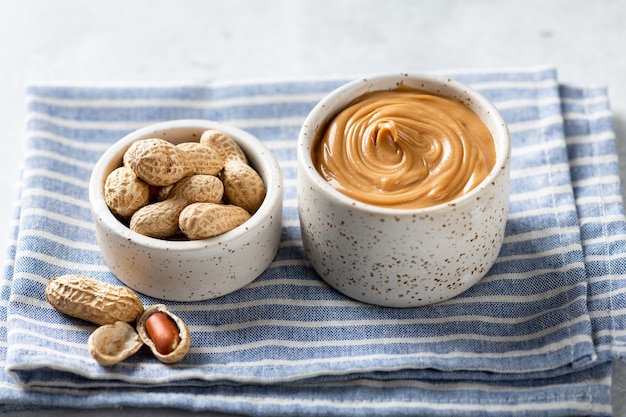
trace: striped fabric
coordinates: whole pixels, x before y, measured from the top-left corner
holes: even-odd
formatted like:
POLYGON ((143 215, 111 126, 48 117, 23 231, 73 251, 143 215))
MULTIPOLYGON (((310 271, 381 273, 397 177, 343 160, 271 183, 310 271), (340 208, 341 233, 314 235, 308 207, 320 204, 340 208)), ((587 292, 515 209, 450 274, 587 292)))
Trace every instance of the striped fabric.
MULTIPOLYGON (((560 86, 553 68, 445 72, 479 90, 496 104, 509 124, 513 143, 510 213, 502 252, 488 276, 464 294, 438 305, 409 309, 377 308, 348 299, 325 285, 308 265, 301 243, 296 203, 296 139, 302 121, 317 101, 348 78, 216 82, 197 84, 92 87, 39 85, 28 88, 27 138, 19 198, 0 294, 0 402, 8 409, 46 405, 80 407, 129 406, 159 406, 265 415, 533 415, 611 415, 610 383, 611 361, 626 356, 625 220, 620 185, 616 147, 606 89, 560 86), (119 285, 99 255, 89 208, 87 187, 91 168, 107 147, 130 131, 150 123, 183 118, 199 118, 231 123, 261 138, 277 157, 285 178, 283 236, 278 255, 267 271, 246 288, 221 298, 199 303, 167 303, 189 326, 194 338, 189 354, 179 365, 163 365, 144 350, 112 368, 99 367, 88 354, 85 342, 96 326, 56 313, 42 295, 49 277, 75 272, 119 285)), ((161 302, 141 295, 145 305, 161 302)))

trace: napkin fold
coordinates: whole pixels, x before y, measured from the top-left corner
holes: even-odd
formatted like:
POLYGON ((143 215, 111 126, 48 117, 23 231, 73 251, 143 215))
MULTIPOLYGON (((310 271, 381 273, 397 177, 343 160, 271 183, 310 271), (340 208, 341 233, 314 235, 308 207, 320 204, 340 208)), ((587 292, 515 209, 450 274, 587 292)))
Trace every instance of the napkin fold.
MULTIPOLYGON (((560 85, 554 68, 541 68, 444 72, 478 90, 494 102, 509 125, 512 140, 511 199, 505 239, 498 261, 484 279, 460 296, 437 305, 408 309, 381 308, 356 302, 329 288, 308 265, 301 242, 296 201, 296 140, 302 121, 318 100, 349 78, 209 82, 200 84, 86 87, 65 85, 34 85, 27 89, 27 141, 14 229, 0 290, 0 401, 6 409, 40 404, 77 407, 130 406, 158 406, 264 415, 450 415, 610 415, 611 361, 624 358, 626 331, 626 285, 624 281, 626 227, 607 89, 560 85), (277 157, 285 180, 282 242, 275 260, 255 282, 228 296, 197 303, 167 303, 189 326, 193 336, 191 350, 179 365, 163 365, 144 350, 114 367, 100 367, 88 354, 85 342, 96 326, 55 312, 44 299, 44 287, 51 277, 75 272, 120 285, 100 256, 89 207, 87 186, 92 167, 107 147, 133 129, 155 122, 186 118, 210 119, 235 125, 262 139, 277 157)), ((162 301, 139 295, 146 306, 162 301)))

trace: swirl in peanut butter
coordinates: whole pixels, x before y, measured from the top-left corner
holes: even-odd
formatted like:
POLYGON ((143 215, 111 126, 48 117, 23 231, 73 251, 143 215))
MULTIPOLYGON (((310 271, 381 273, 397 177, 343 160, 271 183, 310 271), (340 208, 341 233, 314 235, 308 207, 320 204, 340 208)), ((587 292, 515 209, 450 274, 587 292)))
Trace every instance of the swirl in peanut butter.
POLYGON ((312 154, 314 163, 319 173, 339 191, 357 200, 374 205, 397 208, 422 208, 450 201, 473 189, 488 175, 495 163, 495 147, 491 133, 477 115, 460 101, 403 87, 396 90, 371 92, 356 100, 332 119, 317 141, 312 154))

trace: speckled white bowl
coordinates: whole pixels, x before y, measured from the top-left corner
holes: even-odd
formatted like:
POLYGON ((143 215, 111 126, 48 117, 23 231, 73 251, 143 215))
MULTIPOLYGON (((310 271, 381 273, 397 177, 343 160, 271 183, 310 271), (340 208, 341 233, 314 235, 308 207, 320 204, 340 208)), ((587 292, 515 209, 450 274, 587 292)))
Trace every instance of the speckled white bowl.
POLYGON ((411 307, 437 303, 451 298, 468 289, 482 278, 493 265, 502 245, 508 209, 509 187, 510 139, 507 125, 494 105, 482 95, 455 80, 440 76, 413 74, 386 74, 351 82, 330 93, 308 115, 300 132, 298 143, 298 202, 303 244, 311 265, 328 284, 349 297, 368 303, 391 307, 411 307), (420 209, 389 209, 362 203, 339 192, 320 176, 313 164, 311 153, 316 139, 330 119, 356 98, 370 91, 396 89, 399 84, 458 99, 469 106, 485 123, 494 137, 496 152, 496 164, 486 179, 470 192, 448 203, 420 209))
POLYGON ((218 297, 240 289, 256 279, 272 262, 278 249, 282 227, 283 188, 281 171, 275 157, 265 145, 252 135, 234 127, 205 120, 177 120, 147 126, 129 134, 110 147, 97 162, 90 179, 89 194, 99 245, 105 261, 112 272, 124 283, 131 288, 146 295, 168 301, 199 301, 218 297), (230 135, 237 141, 264 182, 268 193, 258 211, 244 224, 224 234, 206 240, 188 241, 170 241, 148 237, 132 231, 111 213, 104 200, 103 187, 108 174, 122 164, 122 157, 129 145, 137 140, 153 137, 165 139, 175 144, 186 141, 198 141, 202 132, 207 129, 218 129, 230 135))

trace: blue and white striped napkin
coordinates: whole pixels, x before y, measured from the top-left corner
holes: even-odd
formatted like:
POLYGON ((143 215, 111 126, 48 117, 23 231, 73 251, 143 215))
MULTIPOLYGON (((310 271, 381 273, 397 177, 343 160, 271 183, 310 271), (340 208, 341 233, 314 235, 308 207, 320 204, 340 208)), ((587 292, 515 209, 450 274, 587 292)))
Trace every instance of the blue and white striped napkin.
MULTIPOLYGON (((508 122, 513 140, 510 213, 502 253, 487 277, 465 293, 442 304, 411 309, 380 308, 352 301, 328 287, 309 267, 301 245, 296 202, 296 139, 302 121, 317 101, 348 78, 305 79, 282 81, 230 81, 196 84, 88 87, 61 85, 37 85, 28 88, 27 142, 15 227, 0 290, 0 401, 6 409, 40 405, 82 407, 129 406, 161 406, 263 415, 529 415, 610 415, 610 361, 626 357, 626 228, 607 90, 560 85, 553 68, 445 72, 474 87, 493 101, 508 122), (193 336, 190 353, 177 365, 163 365, 144 350, 114 367, 100 367, 88 354, 85 342, 96 326, 59 314, 48 305, 43 294, 49 277, 76 272, 119 285, 99 255, 89 208, 87 187, 92 167, 107 147, 133 129, 155 122, 185 118, 212 119, 240 127, 262 139, 278 158, 285 180, 283 235, 278 255, 267 271, 246 288, 221 298, 199 303, 167 303, 189 326, 193 336)), ((141 295, 145 305, 161 302, 141 295)))

